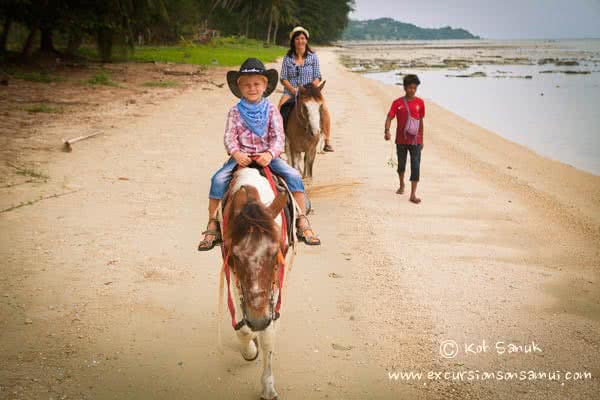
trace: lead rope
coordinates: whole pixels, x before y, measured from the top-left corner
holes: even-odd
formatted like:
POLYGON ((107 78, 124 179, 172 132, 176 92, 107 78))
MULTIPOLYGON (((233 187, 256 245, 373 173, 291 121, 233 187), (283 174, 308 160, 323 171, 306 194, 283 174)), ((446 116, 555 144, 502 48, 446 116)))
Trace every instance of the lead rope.
POLYGON ((217 340, 218 346, 217 348, 220 354, 224 355, 224 351, 222 343, 222 330, 223 308, 224 304, 223 301, 225 273, 225 265, 224 263, 220 271, 219 280, 218 306, 217 321, 217 340))

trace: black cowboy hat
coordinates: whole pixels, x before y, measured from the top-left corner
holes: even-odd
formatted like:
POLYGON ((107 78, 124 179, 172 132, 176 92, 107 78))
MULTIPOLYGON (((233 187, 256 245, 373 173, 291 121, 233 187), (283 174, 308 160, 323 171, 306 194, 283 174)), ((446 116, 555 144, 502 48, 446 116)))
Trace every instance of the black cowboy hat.
POLYGON ((242 96, 240 89, 239 91, 238 80, 241 75, 247 75, 256 74, 265 76, 268 80, 267 87, 262 97, 268 97, 276 88, 278 81, 278 72, 274 69, 267 70, 263 63, 259 60, 255 58, 248 58, 241 66, 239 71, 229 71, 227 74, 227 82, 230 89, 236 97, 241 98, 242 96))

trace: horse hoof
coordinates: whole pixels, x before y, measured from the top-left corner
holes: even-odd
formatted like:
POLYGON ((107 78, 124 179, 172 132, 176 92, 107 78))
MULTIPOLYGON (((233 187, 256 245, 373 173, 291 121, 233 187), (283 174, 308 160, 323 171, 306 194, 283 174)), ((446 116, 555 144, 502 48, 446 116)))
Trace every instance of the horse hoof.
POLYGON ((250 358, 246 358, 242 351, 242 355, 245 360, 249 362, 256 360, 258 358, 259 352, 258 342, 257 338, 255 338, 251 341, 255 343, 254 344, 256 349, 256 353, 254 357, 250 358))

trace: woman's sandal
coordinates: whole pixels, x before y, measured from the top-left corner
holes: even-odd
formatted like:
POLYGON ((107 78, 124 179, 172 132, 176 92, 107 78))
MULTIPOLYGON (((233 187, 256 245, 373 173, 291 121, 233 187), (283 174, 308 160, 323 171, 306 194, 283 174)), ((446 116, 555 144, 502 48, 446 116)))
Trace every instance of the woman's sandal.
POLYGON ((213 249, 214 247, 222 242, 221 233, 218 227, 219 221, 214 218, 210 218, 208 225, 214 222, 216 226, 217 224, 217 229, 210 229, 207 225, 207 230, 201 233, 204 235, 210 235, 214 236, 214 239, 204 239, 199 243, 198 247, 198 251, 208 251, 213 249))
POLYGON ((306 226, 301 230, 301 228, 297 227, 298 230, 296 234, 298 239, 303 242, 307 245, 312 246, 321 245, 321 241, 315 234, 311 227, 307 217, 302 214, 298 216, 298 219, 304 218, 306 222, 306 226), (310 232, 311 236, 306 236, 306 232, 310 232))

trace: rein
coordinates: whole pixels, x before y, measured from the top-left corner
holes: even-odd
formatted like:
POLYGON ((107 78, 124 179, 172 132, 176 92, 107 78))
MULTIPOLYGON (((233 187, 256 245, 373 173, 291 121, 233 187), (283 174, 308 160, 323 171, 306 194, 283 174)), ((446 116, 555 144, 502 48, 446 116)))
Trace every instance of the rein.
POLYGON ((300 124, 304 126, 305 132, 307 134, 310 126, 309 122, 307 118, 301 110, 302 109, 302 105, 299 101, 300 97, 297 92, 296 94, 295 103, 295 111, 296 117, 300 123, 300 124))
MULTIPOLYGON (((281 214, 282 223, 281 228, 282 236, 281 245, 278 251, 276 263, 273 270, 271 297, 270 303, 271 315, 271 321, 277 320, 280 315, 279 311, 281 307, 282 299, 282 292, 285 275, 285 261, 284 252, 287 252, 288 247, 287 240, 287 225, 284 211, 282 209, 281 214), (278 291, 278 297, 275 304, 274 294, 275 285, 277 285, 278 291)), ((233 274, 234 282, 240 296, 241 309, 243 314, 241 319, 236 322, 235 308, 231 292, 231 269, 229 265, 230 255, 230 249, 226 249, 223 244, 222 249, 223 263, 222 272, 225 276, 228 297, 227 302, 232 321, 232 326, 236 331, 248 324, 244 303, 243 291, 235 273, 233 274)), ((274 193, 277 194, 277 190, 275 186, 275 182, 270 167, 263 167, 266 176, 274 193)), ((262 231, 260 227, 251 226, 247 232, 251 233, 257 228, 262 231)), ((226 224, 226 219, 223 215, 223 227, 222 231, 225 232, 226 224)), ((220 288, 219 294, 221 299, 222 293, 222 288, 220 288)), ((221 306, 222 302, 220 299, 219 303, 221 306)))

